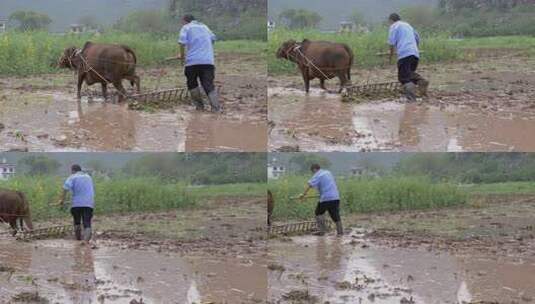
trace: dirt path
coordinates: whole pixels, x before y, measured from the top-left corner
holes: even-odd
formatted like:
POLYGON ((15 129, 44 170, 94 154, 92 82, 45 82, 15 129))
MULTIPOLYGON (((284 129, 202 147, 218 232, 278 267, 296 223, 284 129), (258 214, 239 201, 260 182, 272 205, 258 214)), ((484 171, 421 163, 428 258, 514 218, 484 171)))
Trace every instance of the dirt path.
POLYGON ((512 197, 505 196, 488 202, 479 201, 467 207, 434 211, 416 211, 387 214, 348 216, 343 217, 347 226, 353 226, 351 233, 341 238, 330 235, 326 237, 306 236, 272 239, 269 243, 269 281, 270 291, 268 297, 270 303, 324 303, 327 299, 331 303, 527 303, 534 301, 535 267, 535 239, 533 230, 535 202, 532 196, 512 197))
POLYGON ((203 203, 198 209, 108 217, 96 216, 94 225, 97 230, 94 246, 83 246, 72 240, 46 240, 24 243, 2 239, 0 249, 0 302, 8 301, 18 296, 38 291, 40 296, 53 302, 70 303, 129 303, 142 299, 147 303, 264 303, 267 296, 266 248, 264 227, 265 215, 263 198, 234 199, 226 198, 203 203))
MULTIPOLYGON (((265 151, 266 141, 266 120, 267 114, 265 64, 257 55, 236 55, 222 54, 218 56, 216 84, 219 88, 225 112, 221 115, 196 112, 190 105, 180 105, 170 110, 138 111, 129 110, 126 105, 103 101, 96 85, 84 93, 81 103, 76 101, 74 76, 68 72, 23 78, 0 78, 0 143, 3 151, 15 150, 32 151, 199 151, 265 151)), ((184 87, 185 81, 181 66, 161 67, 163 68, 139 69, 138 73, 142 80, 142 89, 148 90, 184 87)))
MULTIPOLYGON (((499 54, 490 61, 486 56, 484 61, 422 65, 419 71, 431 81, 429 97, 412 104, 407 104, 401 99, 381 99, 359 104, 343 103, 338 95, 324 92, 316 86, 308 96, 303 93, 302 80, 297 76, 284 76, 270 77, 268 94, 270 135, 269 151, 446 151, 450 152, 469 151, 534 151, 535 144, 528 135, 535 131, 535 72, 535 59, 518 54, 499 54)), ((354 83, 395 81, 396 73, 395 68, 380 68, 373 70, 354 70, 352 77, 354 83)), ((337 81, 331 80, 330 87, 334 89, 337 81)))

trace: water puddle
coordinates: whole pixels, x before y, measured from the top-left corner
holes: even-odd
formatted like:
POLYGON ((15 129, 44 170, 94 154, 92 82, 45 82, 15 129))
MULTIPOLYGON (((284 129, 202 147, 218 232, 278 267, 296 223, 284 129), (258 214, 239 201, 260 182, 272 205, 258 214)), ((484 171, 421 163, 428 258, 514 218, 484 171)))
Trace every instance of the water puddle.
POLYGON ((7 302, 20 293, 38 291, 40 296, 52 302, 69 303, 129 303, 133 300, 143 299, 145 303, 246 303, 257 303, 266 299, 267 281, 265 263, 243 257, 214 258, 199 255, 183 257, 176 254, 163 252, 159 253, 145 250, 122 250, 115 246, 108 247, 100 245, 96 250, 73 241, 53 240, 25 243, 0 241, 0 270, 0 302, 7 302))
POLYGON ((284 270, 271 270, 269 276, 269 301, 276 303, 292 303, 292 299, 303 299, 308 297, 309 303, 370 303, 468 303, 472 301, 493 301, 508 302, 514 299, 533 299, 535 292, 532 287, 535 282, 535 260, 519 260, 512 258, 497 259, 485 256, 453 256, 446 253, 423 250, 379 247, 362 238, 361 234, 356 233, 345 238, 308 236, 291 238, 291 241, 271 241, 270 246, 270 258, 276 267, 284 270))
POLYGON ((337 95, 314 90, 307 96, 301 91, 289 88, 270 88, 268 92, 269 98, 269 119, 274 125, 270 133, 270 150, 279 150, 285 147, 297 147, 302 151, 398 151, 454 152, 465 151, 534 151, 535 141, 530 139, 535 129, 535 113, 504 108, 483 110, 468 106, 416 104, 407 104, 389 101, 358 104, 343 103, 337 95))
POLYGON ((224 152, 233 152, 237 151, 250 152, 262 152, 266 151, 267 135, 267 129, 265 121, 261 120, 249 120, 242 117, 234 118, 214 114, 202 113, 194 113, 188 124, 186 135, 185 150, 188 152, 209 152, 213 151, 224 152))

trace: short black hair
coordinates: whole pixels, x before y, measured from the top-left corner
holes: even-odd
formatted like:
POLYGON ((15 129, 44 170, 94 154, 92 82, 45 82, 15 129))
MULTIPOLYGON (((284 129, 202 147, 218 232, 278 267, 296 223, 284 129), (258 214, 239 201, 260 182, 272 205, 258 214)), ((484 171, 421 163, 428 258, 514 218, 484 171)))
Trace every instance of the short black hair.
POLYGON ((316 163, 315 163, 311 165, 310 169, 313 171, 315 171, 321 169, 320 165, 316 163))
POLYGON ((73 164, 71 167, 71 171, 74 172, 78 172, 82 171, 81 166, 77 164, 73 164))
POLYGON ((184 15, 182 19, 186 22, 189 23, 195 20, 196 20, 194 16, 191 14, 187 14, 185 15, 184 15))
POLYGON ((400 21, 401 20, 401 16, 400 18, 399 14, 395 13, 393 13, 389 16, 389 20, 393 21, 394 22, 400 21))

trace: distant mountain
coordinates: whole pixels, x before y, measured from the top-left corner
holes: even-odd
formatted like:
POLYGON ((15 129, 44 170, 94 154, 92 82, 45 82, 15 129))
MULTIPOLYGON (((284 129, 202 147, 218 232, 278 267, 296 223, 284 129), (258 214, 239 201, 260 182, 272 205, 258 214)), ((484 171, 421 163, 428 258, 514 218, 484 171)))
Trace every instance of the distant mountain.
POLYGON ((337 29, 340 22, 348 19, 356 9, 357 9, 368 22, 375 22, 385 20, 390 13, 397 11, 401 8, 409 6, 424 5, 436 6, 439 0, 327 0, 268 0, 268 14, 270 19, 276 19, 280 12, 284 10, 293 8, 297 9, 302 8, 314 11, 318 13, 322 16, 323 20, 320 27, 325 30, 330 30, 337 29))
POLYGON ((98 22, 104 25, 110 25, 114 23, 121 17, 132 11, 142 9, 166 9, 168 0, 0 0, 0 18, 4 17, 6 18, 15 11, 20 10, 31 10, 48 14, 53 21, 48 30, 54 32, 64 32, 68 29, 70 24, 78 23, 79 18, 87 15, 94 16, 98 22))

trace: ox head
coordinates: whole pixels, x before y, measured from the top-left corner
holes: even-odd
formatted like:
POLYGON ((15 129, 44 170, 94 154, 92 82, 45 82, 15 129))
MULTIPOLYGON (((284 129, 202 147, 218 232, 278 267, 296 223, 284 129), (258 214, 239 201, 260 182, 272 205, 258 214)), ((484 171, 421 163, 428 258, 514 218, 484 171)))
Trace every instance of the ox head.
POLYGON ((279 48, 276 55, 278 59, 291 59, 293 54, 295 53, 295 49, 300 46, 300 44, 294 40, 289 40, 285 42, 284 42, 279 48))
POLYGON ((69 47, 64 50, 64 51, 62 55, 59 59, 57 65, 59 68, 63 68, 74 69, 77 67, 77 62, 76 58, 78 54, 78 49, 75 47, 69 47))

